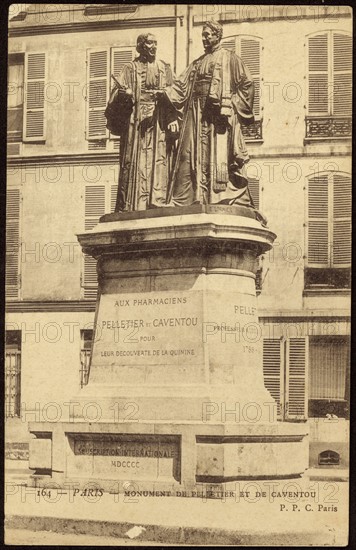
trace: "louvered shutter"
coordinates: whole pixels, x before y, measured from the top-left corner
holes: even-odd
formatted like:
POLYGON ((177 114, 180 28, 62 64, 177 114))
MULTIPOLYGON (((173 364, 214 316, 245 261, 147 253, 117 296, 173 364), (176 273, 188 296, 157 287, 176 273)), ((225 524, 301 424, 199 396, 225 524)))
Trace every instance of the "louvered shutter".
POLYGON ((341 174, 333 174, 333 238, 332 242, 333 260, 332 262, 334 267, 349 267, 351 262, 351 177, 341 174))
POLYGON ((88 87, 87 100, 87 117, 86 140, 93 140, 108 138, 109 133, 106 127, 106 119, 104 115, 109 95, 109 52, 106 50, 89 50, 87 53, 87 83, 88 87))
MULTIPOLYGON (((106 189, 105 185, 88 185, 85 189, 85 231, 89 230, 95 227, 99 221, 100 216, 105 215, 105 199, 106 189)), ((84 254, 84 267, 83 280, 84 298, 89 299, 95 299, 97 292, 97 281, 96 260, 88 255, 84 254)))
POLYGON ((117 79, 123 67, 123 66, 133 60, 134 56, 134 48, 112 48, 111 53, 111 72, 117 79))
POLYGON ((352 112, 352 36, 337 32, 333 32, 333 37, 333 115, 340 116, 351 116, 352 112))
POLYGON ((255 91, 253 111, 256 118, 260 118, 261 114, 261 83, 260 85, 261 77, 261 40, 257 38, 247 37, 242 36, 240 39, 239 53, 242 60, 248 68, 251 74, 252 79, 254 83, 255 91))
POLYGON ((259 180, 258 180, 254 178, 249 178, 248 185, 248 186, 253 203, 256 209, 259 209, 260 204, 259 189, 259 180))
MULTIPOLYGON (((134 56, 134 48, 123 48, 111 48, 111 73, 117 80, 122 70, 123 66, 133 60, 134 56)), ((120 140, 117 135, 110 133, 110 139, 114 141, 114 149, 119 149, 119 144, 120 140)), ((114 83, 111 78, 111 90, 114 86, 114 83)))
POLYGON ((308 37, 308 111, 309 115, 330 115, 330 105, 331 89, 328 88, 329 84, 329 61, 328 38, 328 32, 308 37))
POLYGON ((329 196, 328 175, 317 175, 309 178, 308 186, 308 267, 328 267, 330 263, 329 230, 329 196))
POLYGON ((111 184, 110 195, 110 211, 111 213, 115 212, 117 196, 118 189, 118 185, 117 184, 113 184, 112 186, 111 184))
POLYGON ((19 270, 20 233, 20 189, 8 189, 6 200, 7 204, 6 211, 6 290, 6 299, 18 298, 20 277, 19 270))
POLYGON ((282 339, 271 339, 267 338, 263 340, 263 366, 264 382, 265 386, 269 391, 271 395, 275 400, 277 404, 278 417, 280 418, 284 407, 283 396, 284 389, 283 384, 284 376, 283 378, 282 347, 282 339))
POLYGON ((223 47, 223 48, 234 51, 236 54, 236 37, 228 37, 230 38, 223 39, 221 43, 223 47))
POLYGON ((25 142, 36 141, 40 141, 45 139, 45 90, 46 68, 46 58, 45 53, 27 53, 25 59, 25 97, 24 108, 25 112, 24 119, 24 129, 23 134, 25 142))
POLYGON ((292 338, 286 341, 286 389, 285 396, 286 400, 285 411, 285 419, 301 420, 307 418, 307 389, 308 373, 307 362, 308 358, 307 347, 307 342, 306 338, 292 338))

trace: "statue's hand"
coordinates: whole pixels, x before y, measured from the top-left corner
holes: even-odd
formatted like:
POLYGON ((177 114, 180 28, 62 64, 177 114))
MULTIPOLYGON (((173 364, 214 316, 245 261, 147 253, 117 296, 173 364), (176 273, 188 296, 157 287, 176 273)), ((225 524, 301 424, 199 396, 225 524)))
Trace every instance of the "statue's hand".
POLYGON ((168 124, 168 130, 173 134, 178 134, 179 132, 179 125, 177 120, 174 121, 168 124))

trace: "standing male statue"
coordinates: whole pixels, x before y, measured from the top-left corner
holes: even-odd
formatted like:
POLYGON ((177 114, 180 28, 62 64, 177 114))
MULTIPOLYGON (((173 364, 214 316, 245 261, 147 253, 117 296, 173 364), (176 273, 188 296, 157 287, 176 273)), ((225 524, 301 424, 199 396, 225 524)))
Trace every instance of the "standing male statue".
POLYGON ((139 35, 137 39, 137 49, 139 56, 130 63, 125 64, 119 76, 105 112, 108 130, 121 137, 120 150, 120 169, 116 211, 123 212, 165 206, 167 202, 167 187, 171 177, 172 157, 176 136, 166 129, 172 118, 168 118, 170 113, 175 117, 173 109, 161 109, 157 102, 158 94, 173 82, 173 77, 170 65, 156 58, 157 41, 154 35, 148 33, 139 35))
MULTIPOLYGON (((245 165, 249 158, 241 130, 241 122, 248 124, 254 122, 253 108, 254 86, 249 71, 242 61, 234 52, 224 49, 220 44, 222 37, 222 26, 213 20, 203 24, 202 37, 205 53, 191 64, 173 84, 164 91, 162 100, 175 108, 180 118, 180 131, 178 151, 168 199, 176 206, 190 205, 195 202, 206 204, 216 203, 252 206, 245 169, 245 165)), ((176 122, 171 122, 170 129, 176 131, 176 122)))

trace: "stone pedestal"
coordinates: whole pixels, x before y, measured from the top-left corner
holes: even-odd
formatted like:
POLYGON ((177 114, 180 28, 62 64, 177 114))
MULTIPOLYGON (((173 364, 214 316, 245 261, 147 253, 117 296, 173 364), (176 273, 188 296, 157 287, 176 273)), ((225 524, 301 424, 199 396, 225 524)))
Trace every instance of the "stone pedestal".
POLYGON ((116 483, 125 490, 125 483, 141 490, 195 488, 197 484, 222 484, 241 479, 291 478, 301 475, 307 467, 308 459, 305 424, 276 422, 276 404, 264 385, 262 362, 262 337, 256 306, 255 278, 258 256, 271 248, 275 235, 256 220, 252 211, 239 207, 196 205, 190 208, 157 210, 121 215, 105 215, 97 227, 78 237, 84 252, 97 258, 99 287, 96 314, 96 331, 88 384, 72 401, 72 416, 67 423, 30 425, 33 434, 31 467, 35 470, 36 483, 73 481, 82 485, 92 480, 107 491, 116 483), (43 439, 51 439, 47 468, 42 455, 36 464, 36 445, 43 445, 43 439))

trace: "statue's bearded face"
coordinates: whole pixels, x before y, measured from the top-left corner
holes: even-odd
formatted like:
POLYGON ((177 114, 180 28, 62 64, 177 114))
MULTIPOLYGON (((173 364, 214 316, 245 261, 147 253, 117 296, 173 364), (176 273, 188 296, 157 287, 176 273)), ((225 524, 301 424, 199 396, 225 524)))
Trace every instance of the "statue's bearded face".
POLYGON ((155 36, 153 35, 148 35, 148 36, 144 43, 142 47, 142 52, 145 57, 150 61, 154 60, 156 56, 157 46, 157 40, 155 36))
POLYGON ((202 33, 202 39, 204 50, 207 52, 211 51, 219 42, 220 41, 217 35, 217 34, 214 33, 210 27, 204 27, 202 33))

